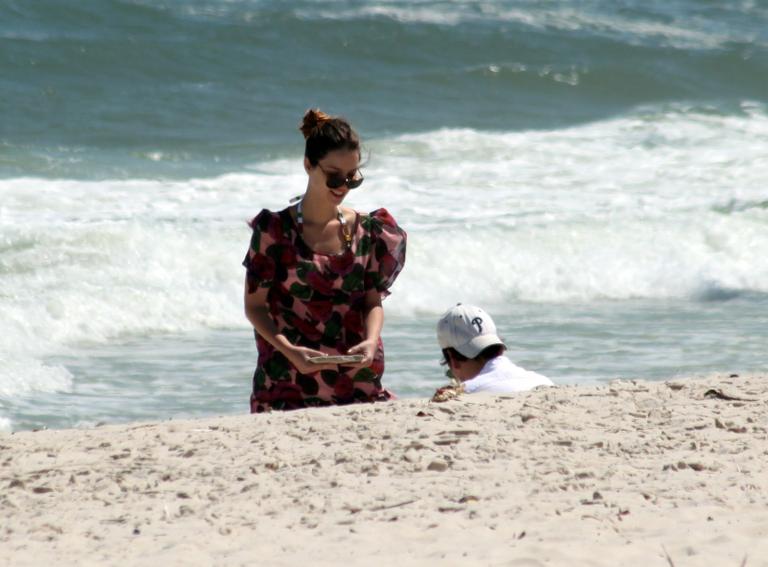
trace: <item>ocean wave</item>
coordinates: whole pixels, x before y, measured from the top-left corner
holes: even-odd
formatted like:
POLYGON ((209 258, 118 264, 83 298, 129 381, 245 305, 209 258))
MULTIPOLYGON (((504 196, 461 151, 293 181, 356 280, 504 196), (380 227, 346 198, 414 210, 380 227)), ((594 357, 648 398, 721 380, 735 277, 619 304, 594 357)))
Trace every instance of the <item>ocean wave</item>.
POLYGON ((402 23, 453 26, 464 24, 517 24, 538 30, 589 33, 597 37, 620 38, 628 43, 666 45, 683 49, 692 48, 715 49, 732 42, 764 45, 764 35, 756 22, 768 19, 768 10, 751 2, 733 3, 721 6, 717 9, 700 7, 693 3, 669 5, 643 3, 625 0, 621 2, 593 2, 580 4, 578 8, 569 3, 542 4, 537 2, 489 2, 457 0, 450 2, 407 2, 400 0, 380 0, 373 5, 349 7, 342 2, 334 6, 322 5, 302 8, 298 13, 304 18, 317 17, 339 20, 352 20, 370 17, 388 18, 402 23))
MULTIPOLYGON (((0 358, 0 399, 7 399, 36 392, 57 392, 68 391, 72 388, 73 377, 64 367, 45 364, 40 360, 18 351, 10 352, 0 358)), ((0 416, 0 430, 3 420, 0 416)))
POLYGON ((639 104, 692 100, 729 108, 743 99, 765 100, 767 10, 756 3, 702 4, 693 0, 669 3, 591 1, 574 6, 571 2, 454 2, 218 0, 85 1, 66 9, 49 0, 7 4, 0 26, 4 108, 0 122, 0 177, 131 178, 144 175, 182 178, 230 172, 253 158, 270 159, 287 153, 299 139, 294 128, 300 113, 313 103, 349 116, 375 135, 434 130, 440 127, 517 130, 581 124, 619 114, 639 104))
MULTIPOLYGON (((459 300, 481 303, 501 313, 518 303, 681 298, 693 301, 723 300, 754 292, 768 294, 768 209, 764 206, 768 172, 768 113, 762 104, 746 102, 740 115, 721 115, 703 107, 679 105, 640 108, 627 115, 581 126, 549 131, 497 132, 468 129, 446 129, 370 140, 365 186, 349 195, 347 204, 365 212, 385 205, 409 232, 408 264, 387 301, 387 314, 410 318, 416 313, 439 313, 459 300)), ((26 178, 0 180, 0 349, 17 365, 0 368, 0 395, 20 393, 16 376, 31 375, 31 388, 70 388, 66 373, 44 361, 74 345, 107 343, 115 338, 222 328, 249 328, 242 314, 243 257, 250 237, 246 222, 262 208, 279 209, 304 188, 306 180, 300 156, 254 163, 245 171, 223 176, 172 181, 149 179, 87 181, 26 178)))

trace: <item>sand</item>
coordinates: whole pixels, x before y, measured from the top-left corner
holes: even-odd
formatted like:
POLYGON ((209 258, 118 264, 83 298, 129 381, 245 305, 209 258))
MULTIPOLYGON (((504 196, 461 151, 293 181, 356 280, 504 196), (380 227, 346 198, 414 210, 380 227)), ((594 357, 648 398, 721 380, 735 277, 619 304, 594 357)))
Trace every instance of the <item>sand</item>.
POLYGON ((0 565, 359 565, 662 566, 768 566, 768 376, 735 377, 719 376, 663 382, 621 381, 595 386, 564 386, 499 397, 469 395, 441 404, 418 400, 304 411, 99 427, 94 429, 27 432, 0 435, 0 565))

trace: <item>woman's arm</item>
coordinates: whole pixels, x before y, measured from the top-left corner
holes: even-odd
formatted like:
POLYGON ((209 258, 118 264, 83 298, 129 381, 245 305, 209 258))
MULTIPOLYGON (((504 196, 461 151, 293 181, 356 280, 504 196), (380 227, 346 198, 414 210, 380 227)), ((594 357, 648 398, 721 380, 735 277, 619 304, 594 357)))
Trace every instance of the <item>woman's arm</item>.
POLYGON ((317 364, 309 362, 308 358, 325 355, 321 351, 294 345, 281 333, 279 333, 275 324, 269 313, 267 302, 268 288, 258 288, 250 294, 247 278, 246 277, 244 297, 244 303, 245 315, 259 335, 284 355, 296 368, 301 374, 312 374, 324 370, 338 370, 338 365, 332 364, 317 364))
POLYGON ((366 333, 366 338, 357 345, 350 348, 348 354, 361 354, 365 357, 361 362, 355 365, 355 367, 362 368, 368 367, 372 364, 375 354, 383 325, 384 315, 381 299, 381 294, 375 289, 371 289, 366 292, 364 318, 366 333))

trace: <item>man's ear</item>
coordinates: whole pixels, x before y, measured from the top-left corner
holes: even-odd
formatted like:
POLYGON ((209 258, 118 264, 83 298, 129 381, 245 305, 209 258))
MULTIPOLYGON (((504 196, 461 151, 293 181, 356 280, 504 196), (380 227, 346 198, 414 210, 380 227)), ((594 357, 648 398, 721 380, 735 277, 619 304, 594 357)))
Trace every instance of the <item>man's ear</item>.
POLYGON ((306 173, 309 174, 309 173, 312 168, 312 166, 308 158, 306 156, 304 159, 304 168, 306 173))

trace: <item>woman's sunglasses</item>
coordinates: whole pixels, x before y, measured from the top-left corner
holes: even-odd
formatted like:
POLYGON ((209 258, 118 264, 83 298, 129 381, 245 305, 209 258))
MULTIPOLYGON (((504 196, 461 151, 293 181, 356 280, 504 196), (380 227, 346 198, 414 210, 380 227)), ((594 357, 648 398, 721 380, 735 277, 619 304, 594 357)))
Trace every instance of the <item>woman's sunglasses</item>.
POLYGON ((346 177, 342 175, 328 172, 318 163, 318 167, 322 170, 326 177, 326 184, 329 189, 337 189, 344 185, 350 190, 357 188, 363 183, 364 179, 359 170, 356 170, 356 174, 360 177, 346 177))

